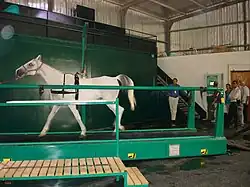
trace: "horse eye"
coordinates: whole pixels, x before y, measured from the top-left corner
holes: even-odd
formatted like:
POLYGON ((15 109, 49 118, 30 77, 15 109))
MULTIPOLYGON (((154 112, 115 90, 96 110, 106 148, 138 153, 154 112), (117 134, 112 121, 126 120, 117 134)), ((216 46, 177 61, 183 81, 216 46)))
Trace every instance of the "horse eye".
POLYGON ((33 67, 34 66, 33 63, 29 63, 28 66, 33 67))

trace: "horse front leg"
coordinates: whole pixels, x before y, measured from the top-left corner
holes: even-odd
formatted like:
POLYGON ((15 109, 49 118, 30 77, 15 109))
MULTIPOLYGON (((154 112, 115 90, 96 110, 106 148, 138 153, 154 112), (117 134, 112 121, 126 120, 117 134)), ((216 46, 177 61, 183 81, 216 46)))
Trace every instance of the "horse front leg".
POLYGON ((86 135, 86 128, 82 121, 81 117, 78 110, 77 110, 75 105, 69 105, 69 107, 74 116, 78 123, 81 129, 81 138, 85 137, 86 135))
POLYGON ((60 108, 60 106, 55 105, 51 108, 53 109, 51 111, 47 118, 47 120, 39 136, 40 137, 41 137, 45 136, 50 127, 51 122, 54 117, 59 110, 60 108))

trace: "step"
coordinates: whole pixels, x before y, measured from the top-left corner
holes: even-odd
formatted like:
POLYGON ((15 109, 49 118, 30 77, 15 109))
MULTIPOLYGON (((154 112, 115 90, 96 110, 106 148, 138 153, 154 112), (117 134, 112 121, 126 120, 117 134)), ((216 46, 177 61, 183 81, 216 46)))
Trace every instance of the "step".
POLYGON ((147 180, 140 171, 137 167, 127 167, 126 170, 128 174, 128 187, 147 187, 149 186, 149 182, 147 180))

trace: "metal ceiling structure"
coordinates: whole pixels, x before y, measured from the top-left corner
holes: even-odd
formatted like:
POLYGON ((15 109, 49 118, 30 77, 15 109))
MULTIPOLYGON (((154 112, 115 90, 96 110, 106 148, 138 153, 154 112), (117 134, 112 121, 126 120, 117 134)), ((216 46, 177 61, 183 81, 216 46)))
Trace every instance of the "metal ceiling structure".
POLYGON ((120 6, 122 10, 129 9, 134 10, 136 11, 157 19, 164 21, 175 22, 181 20, 198 15, 204 13, 229 6, 242 2, 246 1, 248 0, 103 0, 106 1, 111 2, 120 6))

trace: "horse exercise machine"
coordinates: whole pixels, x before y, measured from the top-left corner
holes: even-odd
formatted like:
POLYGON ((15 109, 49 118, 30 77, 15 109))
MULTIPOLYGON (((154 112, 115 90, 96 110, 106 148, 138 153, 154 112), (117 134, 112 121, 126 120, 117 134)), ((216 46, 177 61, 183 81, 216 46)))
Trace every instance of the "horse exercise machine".
MULTIPOLYGON (((177 88, 169 87, 141 87, 135 86, 133 87, 111 86, 75 85, 44 85, 44 89, 60 88, 69 89, 112 89, 127 90, 131 89, 138 90, 169 90, 173 89, 184 90, 191 90, 192 101, 189 107, 188 124, 188 128, 175 129, 141 130, 128 130, 121 132, 117 129, 115 137, 112 131, 103 131, 87 132, 87 138, 83 140, 75 137, 79 137, 75 133, 69 132, 50 133, 42 140, 37 137, 37 133, 0 133, 0 159, 9 158, 14 160, 37 159, 44 159, 52 156, 46 147, 53 145, 56 149, 61 151, 65 156, 75 158, 117 156, 123 160, 138 159, 156 159, 178 157, 183 157, 207 155, 214 155, 225 154, 227 142, 224 136, 223 117, 223 91, 221 91, 221 101, 218 105, 217 110, 217 118, 215 132, 214 136, 207 136, 200 132, 196 132, 194 110, 194 105, 195 91, 199 91, 200 87, 181 87, 177 88), (150 152, 146 151, 149 146, 154 146, 156 151, 150 152), (20 136, 24 137, 20 143, 20 136), (23 149, 27 151, 23 155, 23 149), (67 136, 66 140, 62 137, 67 136), (70 140, 73 136, 74 140, 70 140)), ((47 101, 8 101, 5 103, 0 103, 1 107, 16 106, 34 106, 57 105, 85 105, 108 104, 116 105, 116 126, 118 126, 119 112, 117 109, 120 100, 116 99, 116 101, 83 101, 79 100, 75 101, 55 101, 51 100, 47 101)), ((9 85, 0 85, 0 89, 5 88, 39 89, 40 85, 9 85)), ((208 88, 208 90, 213 90, 216 88, 208 88)))
MULTIPOLYGON (((153 134, 150 130, 142 131, 133 130, 122 132, 119 129, 119 101, 118 97, 115 101, 105 101, 101 100, 91 101, 83 101, 79 100, 71 101, 64 100, 58 101, 49 100, 27 101, 7 101, 4 103, 0 103, 1 107, 16 106, 34 106, 57 105, 76 105, 111 104, 115 105, 116 111, 116 129, 115 136, 111 131, 90 133, 91 140, 59 141, 52 142, 48 140, 43 142, 35 141, 14 142, 3 141, 2 136, 8 137, 11 139, 16 136, 20 136, 20 134, 0 134, 0 157, 3 161, 0 165, 0 180, 36 180, 55 179, 101 177, 116 177, 117 179, 124 178, 124 186, 137 186, 144 187, 148 186, 148 182, 136 167, 126 169, 121 160, 130 160, 170 158, 184 157, 225 154, 227 142, 223 134, 223 107, 224 103, 223 94, 221 90, 221 102, 218 103, 216 128, 214 136, 207 136, 194 132, 195 126, 194 102, 195 94, 201 88, 193 87, 180 87, 176 88, 170 87, 147 87, 129 86, 125 87, 119 86, 104 86, 82 85, 44 85, 44 89, 52 89, 53 87, 65 89, 92 89, 155 90, 191 90, 191 103, 189 106, 189 117, 188 119, 191 129, 175 129, 155 130, 153 134), (104 134, 108 132, 112 139, 105 138, 98 138, 98 134, 104 134), (54 154, 50 147, 56 151, 62 153, 53 160, 54 154), (155 151, 148 152, 148 147, 154 147, 155 151), (172 135, 181 134, 176 137, 172 135), (25 154, 22 153, 25 149, 25 154)), ((39 89, 40 85, 0 85, 0 89, 19 88, 39 89)), ((32 134, 26 133, 21 136, 29 136, 32 134)), ((63 136, 62 133, 57 136, 63 136)))

